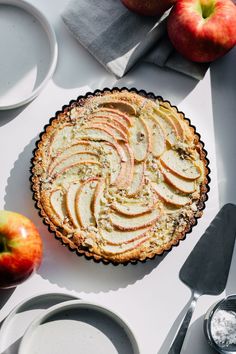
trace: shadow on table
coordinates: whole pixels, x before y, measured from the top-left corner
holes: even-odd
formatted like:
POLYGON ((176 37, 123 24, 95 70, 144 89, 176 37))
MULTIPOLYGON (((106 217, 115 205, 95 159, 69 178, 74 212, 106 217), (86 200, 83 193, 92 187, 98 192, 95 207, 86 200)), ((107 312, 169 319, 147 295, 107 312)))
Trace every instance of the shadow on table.
POLYGON ((49 232, 39 216, 32 197, 32 192, 30 188, 30 163, 37 138, 34 138, 25 148, 20 154, 11 171, 7 183, 5 199, 5 209, 15 211, 23 214, 28 217, 34 222, 40 233, 43 239, 44 247, 44 258, 38 273, 45 279, 47 279, 52 283, 71 290, 87 292, 93 292, 108 291, 126 287, 144 277, 155 269, 161 261, 165 258, 166 254, 155 258, 144 263, 139 263, 135 265, 130 264, 126 266, 121 265, 117 266, 110 265, 105 265, 102 263, 96 263, 91 260, 87 260, 83 257, 80 257, 66 249, 59 241, 54 238, 54 234, 49 232))
MULTIPOLYGON (((211 354, 216 353, 208 344, 205 337, 203 329, 204 315, 193 322, 189 328, 182 348, 181 354, 200 354, 211 354)), ((189 301, 179 314, 177 318, 174 320, 173 324, 166 337, 160 349, 157 354, 167 354, 174 339, 181 323, 191 303, 191 298, 189 301)), ((232 261, 231 267, 231 271, 229 274, 228 279, 225 290, 225 295, 223 292, 220 296, 220 298, 212 296, 212 305, 221 298, 223 299, 226 296, 236 293, 236 281, 234 271, 235 267, 232 261)), ((234 258, 236 258, 236 246, 234 252, 234 258)), ((206 307, 206 312, 208 309, 206 307)))
POLYGON ((8 289, 0 289, 0 310, 2 309, 5 304, 11 296, 15 289, 16 288, 12 288, 8 289))
POLYGON ((235 241, 234 251, 232 257, 231 265, 230 270, 228 277, 228 279, 226 287, 226 296, 233 295, 231 294, 236 294, 236 278, 235 274, 236 266, 236 243, 235 241))
POLYGON ((6 110, 1 110, 0 113, 0 127, 3 126, 8 123, 19 115, 20 115, 20 113, 24 111, 24 109, 30 104, 28 103, 20 107, 12 109, 6 110))
POLYGON ((92 88, 93 90, 107 86, 113 86, 113 82, 116 81, 114 75, 108 73, 102 65, 81 45, 78 42, 67 29, 60 17, 55 25, 55 31, 60 41, 58 41, 59 49, 59 53, 56 71, 53 76, 53 80, 56 85, 65 89, 70 89, 88 86, 92 88))
POLYGON ((191 78, 186 75, 182 74, 166 68, 160 68, 153 64, 143 63, 139 63, 129 72, 122 78, 118 80, 114 84, 114 86, 123 87, 134 87, 138 89, 143 89, 148 92, 152 92, 157 95, 161 95, 165 99, 170 100, 174 104, 179 104, 195 87, 199 81, 195 79, 191 78), (144 80, 148 75, 148 79, 144 80))
MULTIPOLYGON (((235 68, 236 56, 236 48, 234 48, 226 55, 220 59, 212 63, 210 71, 211 79, 212 101, 212 105, 214 121, 214 129, 215 133, 217 164, 220 204, 231 203, 229 202, 236 203, 236 197, 235 179, 236 173, 236 141, 235 137, 236 129, 236 72, 235 68)), ((236 247, 235 245, 231 266, 231 270, 229 274, 226 290, 226 295, 236 293, 236 279, 235 275, 236 263, 236 247)))
POLYGON ((215 350, 213 350, 207 342, 206 338, 205 337, 203 327, 204 319, 204 315, 202 315, 192 323, 190 327, 185 341, 183 345, 183 350, 182 348, 181 354, 200 354, 198 353, 205 354, 216 354, 215 350))
MULTIPOLYGON (((0 312, 1 310, 7 302, 8 300, 11 296, 15 290, 15 288, 12 288, 8 289, 0 289, 0 312)), ((2 320, 0 323, 0 328, 1 330, 1 326, 3 322, 2 320)))
POLYGON ((175 104, 180 103, 194 88, 199 81, 179 73, 165 68, 160 68, 152 64, 142 63, 136 64, 122 79, 117 79, 113 74, 109 74, 102 65, 98 63, 96 59, 81 45, 78 42, 69 32, 60 18, 56 24, 56 32, 60 36, 61 40, 59 44, 59 55, 57 68, 53 78, 54 83, 58 86, 66 89, 87 86, 91 87, 91 90, 100 89, 107 87, 111 88, 115 86, 122 87, 135 87, 138 89, 144 89, 149 92, 153 92, 158 95, 162 95, 163 98, 171 100, 175 104))
POLYGON ((212 105, 214 121, 214 125, 216 145, 216 153, 217 157, 216 161, 218 166, 218 178, 220 194, 220 201, 222 205, 231 202, 235 203, 236 199, 235 177, 236 173, 236 141, 235 137, 236 127, 236 72, 235 68, 236 56, 236 47, 226 55, 212 64, 210 69, 212 97, 212 105))
MULTIPOLYGON (((204 315, 193 322, 189 328, 180 354, 200 354, 198 353, 205 354, 212 354, 216 352, 209 346, 205 337, 203 327, 204 319, 204 315)), ((191 299, 180 313, 174 322, 160 349, 156 354, 168 354, 171 344, 173 341, 183 318, 184 317, 191 302, 191 299)))
POLYGON ((18 354, 20 345, 22 338, 19 338, 18 340, 13 343, 5 350, 2 352, 1 350, 0 354, 18 354))

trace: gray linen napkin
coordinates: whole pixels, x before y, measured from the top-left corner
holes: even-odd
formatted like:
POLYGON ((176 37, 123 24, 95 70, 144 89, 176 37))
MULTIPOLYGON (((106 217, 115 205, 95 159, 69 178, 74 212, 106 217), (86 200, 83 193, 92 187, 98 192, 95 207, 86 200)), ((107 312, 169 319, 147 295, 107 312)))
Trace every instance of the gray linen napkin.
POLYGON ((166 32, 166 20, 168 13, 167 11, 161 18, 140 16, 131 12, 122 4, 120 0, 72 0, 68 4, 62 14, 63 21, 74 36, 104 67, 118 77, 123 77, 128 70, 138 61, 141 60, 161 66, 170 68, 190 76, 199 80, 203 78, 209 65, 193 63, 185 59, 175 51, 168 38, 166 32))

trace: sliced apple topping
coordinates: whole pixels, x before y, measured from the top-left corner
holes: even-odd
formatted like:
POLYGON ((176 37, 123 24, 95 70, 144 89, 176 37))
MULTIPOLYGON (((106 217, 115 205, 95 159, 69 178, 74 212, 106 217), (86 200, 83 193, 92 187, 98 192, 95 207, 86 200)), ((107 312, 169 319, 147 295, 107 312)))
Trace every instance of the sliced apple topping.
POLYGON ((66 194, 66 206, 67 212, 72 223, 76 228, 79 228, 79 225, 77 217, 75 210, 75 202, 76 194, 81 185, 81 182, 79 181, 73 181, 69 186, 69 187, 66 194))
POLYGON ((103 197, 105 186, 106 188, 106 184, 104 179, 101 179, 97 184, 96 186, 94 195, 92 200, 91 209, 93 213, 95 218, 96 224, 98 224, 99 214, 100 216, 101 204, 101 198, 103 197))
POLYGON ((145 163, 143 162, 139 163, 135 163, 134 165, 134 169, 133 176, 130 186, 128 190, 128 195, 131 196, 135 196, 140 190, 141 189, 144 182, 144 179, 145 163))
POLYGON ((122 162, 122 157, 114 146, 109 143, 104 143, 102 147, 102 152, 106 153, 105 154, 104 158, 108 160, 109 164, 109 168, 110 182, 111 185, 114 185, 119 177, 121 172, 122 166, 121 168, 122 162))
POLYGON ((123 132, 124 136, 124 140, 125 138, 126 140, 130 133, 129 134, 129 130, 125 124, 118 118, 113 114, 109 113, 102 113, 104 114, 97 112, 99 113, 95 114, 89 116, 89 120, 90 120, 95 123, 105 124, 108 123, 108 125, 112 125, 112 127, 115 127, 119 129, 119 131, 123 132))
POLYGON ((102 141, 107 141, 113 144, 117 144, 117 142, 115 136, 110 131, 103 127, 94 127, 96 128, 86 127, 86 126, 77 132, 77 137, 81 139, 87 140, 102 141))
POLYGON ((150 230, 151 226, 145 228, 131 231, 126 231, 126 232, 119 230, 113 230, 109 232, 110 231, 104 230, 100 230, 101 235, 104 240, 110 245, 118 245, 131 243, 135 241, 139 240, 147 236, 146 233, 150 230))
POLYGON ((178 139, 177 140, 178 132, 175 125, 171 119, 160 111, 156 109, 154 112, 153 119, 156 119, 163 129, 164 130, 166 139, 171 146, 175 145, 177 143, 178 139))
POLYGON ((131 203, 122 203, 114 202, 111 206, 111 208, 115 210, 118 213, 127 216, 137 216, 149 213, 153 210, 154 206, 154 201, 150 201, 150 203, 141 203, 137 204, 131 203))
POLYGON ((94 215, 91 208, 94 197, 95 189, 97 185, 99 179, 97 178, 91 178, 84 182, 80 187, 76 194, 75 203, 75 210, 77 218, 81 227, 85 228, 91 226, 95 226, 96 224, 94 215))
POLYGON ((106 254, 117 255, 127 252, 137 249, 143 244, 147 241, 149 240, 150 236, 145 236, 133 241, 128 243, 124 243, 119 245, 107 245, 101 247, 106 254))
POLYGON ((84 180, 91 177, 92 176, 96 176, 101 175, 101 170, 102 166, 100 162, 91 161, 87 160, 89 161, 83 161, 77 162, 77 163, 67 167, 62 171, 60 175, 56 176, 54 180, 53 181, 53 185, 56 186, 62 186, 67 189, 70 183, 71 183, 76 180, 84 180))
POLYGON ((94 149, 91 143, 92 142, 84 141, 79 141, 79 142, 65 147, 64 149, 59 152, 58 153, 51 161, 48 166, 48 172, 50 175, 52 171, 56 165, 66 157, 76 153, 87 152, 94 152, 94 149))
POLYGON ((160 210, 153 208, 155 209, 151 212, 140 216, 130 217, 122 215, 120 215, 116 213, 111 214, 110 217, 111 222, 114 227, 120 230, 126 231, 137 230, 152 225, 159 219, 160 215, 160 210))
POLYGON ((136 115, 136 108, 130 103, 124 101, 118 100, 108 100, 110 101, 106 101, 99 104, 99 107, 105 107, 113 109, 116 109, 120 111, 128 114, 129 115, 136 115))
POLYGON ((63 149, 66 145, 67 146, 70 141, 72 141, 72 140, 74 136, 74 126, 71 124, 67 123, 67 124, 63 126, 59 129, 51 136, 50 141, 50 148, 48 152, 50 156, 54 156, 58 151, 63 149))
POLYGON ((166 182, 167 183, 176 189, 184 193, 185 193, 189 194, 194 192, 196 189, 196 182, 191 180, 187 180, 175 175, 165 168, 163 166, 161 169, 163 175, 166 182))
POLYGON ((110 143, 114 146, 115 146, 122 158, 123 159, 125 160, 125 155, 123 151, 117 142, 116 138, 111 131, 106 129, 106 128, 99 127, 91 128, 83 127, 77 134, 80 138, 85 140, 100 141, 106 141, 110 143))
POLYGON ((181 140, 183 140, 185 139, 185 135, 183 126, 182 126, 180 117, 176 115, 176 112, 172 109, 174 108, 167 108, 165 105, 161 104, 160 105, 160 109, 159 107, 160 112, 161 112, 169 117, 173 122, 176 128, 178 135, 181 140))
POLYGON ((64 220, 67 215, 65 204, 65 197, 64 193, 62 189, 51 190, 50 200, 51 206, 53 210, 58 217, 61 221, 65 221, 64 220))
POLYGON ((116 109, 107 108, 103 108, 99 110, 93 112, 93 114, 107 114, 111 115, 111 117, 113 116, 118 120, 128 127, 132 126, 133 125, 132 118, 130 117, 126 114, 121 112, 116 109))
POLYGON ((117 177, 115 185, 120 189, 128 189, 133 179, 134 167, 134 157, 133 152, 128 143, 121 143, 120 145, 122 148, 126 156, 126 161, 122 162, 121 164, 121 168, 119 176, 117 177))
POLYGON ((127 142, 127 137, 123 131, 119 128, 111 123, 110 123, 105 120, 102 122, 92 122, 86 125, 86 128, 101 128, 101 129, 105 128, 107 132, 110 132, 112 136, 114 136, 116 140, 120 141, 119 140, 127 142))
MULTIPOLYGON (((61 227, 63 224, 63 228, 66 224, 64 223, 66 216, 67 218, 66 211, 64 205, 64 193, 62 188, 56 187, 57 188, 49 189, 43 189, 41 192, 44 213, 48 214, 47 215, 54 224, 61 227)), ((69 229, 69 224, 68 227, 69 229)))
POLYGON ((191 201, 191 200, 188 196, 184 196, 177 193, 177 191, 164 182, 162 182, 158 184, 153 184, 153 188, 162 200, 168 204, 171 204, 175 206, 179 206, 180 207, 185 205, 191 201))
POLYGON ((165 137, 165 133, 163 130, 163 129, 157 121, 151 117, 147 117, 149 118, 145 120, 148 127, 150 133, 151 147, 151 151, 154 157, 158 157, 165 151, 166 145, 165 137))
POLYGON ((146 159, 147 155, 150 150, 150 135, 146 122, 141 118, 134 118, 134 124, 132 128, 131 129, 131 135, 129 140, 130 146, 134 154, 134 157, 136 161, 143 161, 146 159))
POLYGON ((97 153, 91 152, 85 152, 81 151, 83 152, 76 153, 66 157, 62 160, 56 165, 54 167, 52 171, 51 172, 52 176, 56 176, 56 175, 61 173, 62 170, 63 172, 66 168, 71 166, 77 163, 78 162, 90 161, 94 161, 98 162, 99 156, 97 153))
POLYGON ((115 89, 111 94, 108 90, 81 99, 69 106, 53 120, 43 135, 34 158, 33 175, 34 189, 39 199, 39 204, 52 230, 57 230, 57 234, 79 251, 98 260, 102 259, 119 263, 145 259, 170 248, 184 233, 192 223, 192 217, 199 217, 199 201, 204 200, 208 173, 204 151, 197 135, 182 113, 180 113, 168 103, 143 93, 139 95, 132 91, 115 89))
POLYGON ((194 162, 188 159, 184 158, 182 158, 180 154, 176 151, 172 150, 168 150, 162 155, 160 160, 163 165, 168 169, 178 176, 179 176, 188 180, 194 180, 200 177, 200 169, 196 164, 195 166, 194 162))

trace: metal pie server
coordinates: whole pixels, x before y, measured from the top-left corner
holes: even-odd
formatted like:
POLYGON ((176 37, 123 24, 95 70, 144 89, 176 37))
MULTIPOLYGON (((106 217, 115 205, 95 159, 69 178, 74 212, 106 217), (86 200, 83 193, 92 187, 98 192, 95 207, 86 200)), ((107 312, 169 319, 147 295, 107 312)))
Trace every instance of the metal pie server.
POLYGON ((179 354, 181 350, 188 327, 198 298, 203 294, 214 295, 218 295, 224 291, 226 284, 230 267, 233 252, 236 233, 236 205, 230 204, 225 204, 215 217, 192 251, 182 267, 180 271, 179 277, 192 291, 192 301, 172 344, 168 354, 179 354))

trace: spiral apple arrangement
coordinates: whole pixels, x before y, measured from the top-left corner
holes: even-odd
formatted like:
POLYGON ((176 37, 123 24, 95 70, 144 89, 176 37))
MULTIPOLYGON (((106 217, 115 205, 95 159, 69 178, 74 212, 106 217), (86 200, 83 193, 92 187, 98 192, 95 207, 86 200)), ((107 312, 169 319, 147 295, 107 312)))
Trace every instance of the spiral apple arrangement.
POLYGON ((135 12, 142 15, 153 16, 160 16, 173 5, 167 20, 167 29, 170 40, 177 51, 189 60, 196 62, 212 62, 225 54, 236 45, 236 6, 233 1, 229 0, 149 0, 145 1, 139 0, 121 0, 126 7, 135 12))

